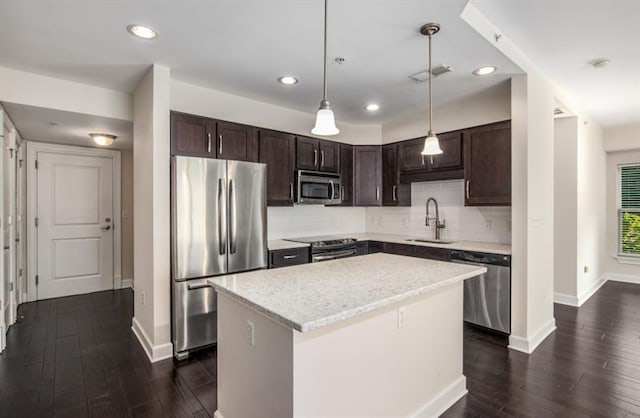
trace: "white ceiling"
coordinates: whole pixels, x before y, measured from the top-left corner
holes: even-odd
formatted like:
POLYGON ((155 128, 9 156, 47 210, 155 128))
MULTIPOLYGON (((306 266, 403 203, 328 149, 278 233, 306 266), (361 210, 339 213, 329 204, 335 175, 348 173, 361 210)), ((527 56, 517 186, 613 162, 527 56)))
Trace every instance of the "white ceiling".
POLYGON ((474 5, 507 36, 520 47, 533 62, 572 97, 582 111, 594 118, 603 128, 640 122, 640 0, 508 0, 473 0, 474 5), (595 69, 589 64, 592 60, 604 57, 611 58, 611 63, 607 68, 595 69))
POLYGON ((110 133, 118 137, 110 148, 119 149, 132 149, 133 142, 132 138, 133 128, 133 122, 90 115, 12 103, 2 102, 2 106, 22 137, 27 140, 90 147, 98 147, 88 135, 89 132, 110 133), (55 126, 49 125, 55 122, 55 126))
MULTIPOLYGON (((311 113, 315 113, 321 98, 323 0, 245 0, 241 1, 153 0, 121 1, 95 0, 0 1, 0 65, 129 92, 133 90, 150 63, 169 65, 174 78, 311 113), (147 42, 133 37, 124 30, 129 23, 149 24, 160 33, 159 39, 147 42), (275 82, 278 76, 290 73, 301 79, 297 86, 285 87, 275 82)), ((433 63, 451 65, 455 71, 434 79, 434 102, 439 104, 469 96, 502 82, 520 70, 458 17, 467 0, 330 0, 328 24, 329 98, 339 120, 356 124, 377 124, 402 114, 426 108, 426 84, 415 84, 407 76, 427 68, 427 39, 417 32, 424 23, 434 20, 443 26, 433 41, 433 63), (473 69, 486 64, 499 66, 498 74, 482 78, 470 75, 473 69), (362 108, 369 101, 379 102, 382 109, 373 115, 362 108), (347 61, 340 66, 332 60, 339 55, 347 61)))

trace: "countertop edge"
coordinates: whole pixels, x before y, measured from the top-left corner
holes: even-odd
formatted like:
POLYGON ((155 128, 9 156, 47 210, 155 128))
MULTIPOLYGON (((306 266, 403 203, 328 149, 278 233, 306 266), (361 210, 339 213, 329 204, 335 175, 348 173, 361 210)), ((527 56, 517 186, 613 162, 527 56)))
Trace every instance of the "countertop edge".
POLYGON ((383 242, 416 246, 447 249, 452 250, 482 252, 492 254, 507 255, 511 256, 512 252, 509 244, 488 243, 472 241, 466 241, 462 240, 449 244, 408 241, 418 237, 395 235, 373 233, 356 233, 351 235, 353 235, 358 242, 369 241, 383 242), (510 247, 508 249, 495 248, 494 246, 510 247), (487 249, 487 246, 492 247, 487 249))
POLYGON ((446 279, 437 283, 410 290, 400 294, 331 315, 327 317, 321 318, 302 324, 290 320, 277 313, 263 307, 209 280, 207 282, 216 289, 216 290, 262 314, 282 325, 293 330, 303 333, 307 333, 329 325, 335 324, 389 305, 417 296, 424 295, 436 290, 469 278, 474 277, 487 271, 486 267, 479 267, 476 271, 446 279))

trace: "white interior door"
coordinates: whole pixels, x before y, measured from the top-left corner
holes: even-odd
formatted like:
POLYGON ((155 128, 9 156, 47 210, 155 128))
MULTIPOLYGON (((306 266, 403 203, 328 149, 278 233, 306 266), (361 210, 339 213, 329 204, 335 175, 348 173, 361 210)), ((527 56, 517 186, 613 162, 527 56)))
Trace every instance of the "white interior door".
MULTIPOLYGON (((6 318, 6 314, 8 307, 8 298, 9 281, 5 271, 4 240, 5 235, 4 232, 5 225, 4 210, 4 201, 5 197, 4 192, 4 159, 0 154, 0 184, 2 187, 2 193, 0 193, 2 197, 2 201, 0 205, 0 246, 3 250, 2 256, 0 256, 0 353, 4 350, 6 343, 6 329, 7 325, 6 318)), ((4 117, 4 112, 0 110, 0 145, 3 150, 4 148, 5 140, 4 117)))
POLYGON ((5 324, 7 327, 11 325, 15 322, 17 305, 16 294, 16 226, 15 211, 16 207, 15 192, 16 188, 15 169, 16 154, 15 151, 15 128, 7 130, 5 125, 2 152, 3 190, 3 248, 4 264, 6 307, 5 312, 5 324))
POLYGON ((114 289, 113 209, 113 166, 111 158, 72 155, 59 153, 38 152, 36 157, 38 167, 36 175, 37 203, 37 298, 41 299, 114 289))

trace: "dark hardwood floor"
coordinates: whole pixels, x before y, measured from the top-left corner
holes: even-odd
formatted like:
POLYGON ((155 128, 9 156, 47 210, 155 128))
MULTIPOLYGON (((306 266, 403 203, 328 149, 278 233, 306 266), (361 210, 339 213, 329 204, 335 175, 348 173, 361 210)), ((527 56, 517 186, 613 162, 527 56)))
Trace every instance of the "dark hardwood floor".
POLYGON ((464 337, 464 369, 469 393, 446 412, 445 417, 640 417, 640 285, 612 282, 607 282, 596 294, 579 309, 556 303, 554 311, 557 329, 530 355, 506 349, 506 338, 493 337, 467 328, 464 337))
MULTIPOLYGON (((216 350, 198 353, 180 364, 167 360, 151 365, 130 329, 133 306, 132 291, 118 290, 24 304, 19 308, 20 320, 9 330, 7 351, 0 355, 0 417, 70 416, 117 417, 137 416, 160 417, 206 417, 212 415, 216 406, 216 350)), ((580 309, 555 305, 555 315, 558 329, 530 356, 507 349, 505 338, 488 335, 472 329, 465 329, 464 367, 469 393, 445 413, 444 417, 640 417, 640 285, 609 282, 580 309)))
POLYGON ((20 320, 8 331, 6 351, 0 355, 0 417, 131 417, 207 417, 213 415, 216 405, 216 351, 198 353, 189 360, 176 365, 171 359, 151 365, 131 330, 131 320, 133 313, 133 292, 129 289, 40 301, 22 305, 19 309, 20 320))

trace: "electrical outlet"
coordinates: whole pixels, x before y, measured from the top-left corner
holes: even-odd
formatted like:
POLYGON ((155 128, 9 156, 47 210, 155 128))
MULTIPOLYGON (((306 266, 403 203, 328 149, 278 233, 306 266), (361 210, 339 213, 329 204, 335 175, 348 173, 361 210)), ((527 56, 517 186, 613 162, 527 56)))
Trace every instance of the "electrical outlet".
POLYGON ((584 269, 584 273, 589 273, 589 266, 587 265, 585 265, 583 271, 584 269))
POLYGON ((141 292, 141 297, 142 305, 145 305, 146 303, 145 293, 143 292, 141 292))
POLYGON ((250 346, 254 347, 255 345, 255 326, 254 322, 247 320, 246 326, 246 330, 247 334, 246 333, 247 342, 250 346))
POLYGON ((398 308, 397 319, 397 327, 400 328, 404 327, 406 320, 406 308, 404 307, 400 307, 398 308))

